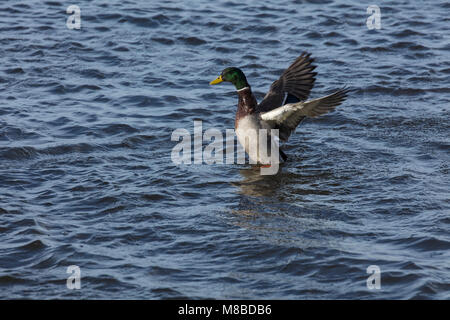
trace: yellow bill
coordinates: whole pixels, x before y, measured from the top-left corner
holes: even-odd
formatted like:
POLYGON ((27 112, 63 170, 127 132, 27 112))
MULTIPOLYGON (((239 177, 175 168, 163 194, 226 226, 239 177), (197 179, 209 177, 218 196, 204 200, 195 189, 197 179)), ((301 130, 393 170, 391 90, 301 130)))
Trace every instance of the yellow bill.
POLYGON ((221 74, 218 78, 210 82, 210 85, 213 85, 223 82, 223 81, 221 74))

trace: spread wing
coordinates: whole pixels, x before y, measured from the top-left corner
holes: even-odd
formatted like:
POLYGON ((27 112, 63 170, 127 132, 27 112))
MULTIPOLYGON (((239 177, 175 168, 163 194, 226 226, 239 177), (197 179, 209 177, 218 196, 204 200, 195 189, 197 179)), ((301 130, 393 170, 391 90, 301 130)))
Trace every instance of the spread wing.
POLYGON ((282 135, 282 131, 280 129, 280 139, 286 142, 290 134, 297 127, 299 118, 310 117, 316 117, 333 110, 345 100, 349 91, 348 89, 344 88, 334 93, 320 98, 307 101, 288 104, 264 113, 260 114, 261 119, 274 125, 274 127, 283 128, 285 135, 282 135))
POLYGON ((280 107, 283 103, 287 94, 287 103, 302 101, 306 100, 315 82, 315 77, 317 73, 312 71, 317 67, 310 64, 315 60, 308 53, 304 52, 285 70, 278 80, 273 82, 268 92, 257 108, 256 112, 266 112, 280 107))

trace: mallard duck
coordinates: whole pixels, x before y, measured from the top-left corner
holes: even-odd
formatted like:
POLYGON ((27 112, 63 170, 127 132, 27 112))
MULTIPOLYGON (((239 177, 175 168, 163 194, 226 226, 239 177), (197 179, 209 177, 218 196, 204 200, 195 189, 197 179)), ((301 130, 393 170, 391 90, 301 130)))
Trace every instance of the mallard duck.
MULTIPOLYGON (((306 101, 314 84, 317 73, 312 71, 317 67, 311 64, 314 60, 309 53, 304 52, 283 72, 279 79, 273 82, 268 92, 262 101, 258 104, 245 75, 241 69, 234 67, 230 67, 223 70, 218 78, 209 83, 213 85, 223 82, 230 82, 235 86, 238 96, 238 105, 235 120, 235 131, 240 143, 253 162, 267 166, 270 162, 270 149, 267 157, 263 158, 260 153, 249 152, 250 144, 258 143, 259 139, 248 140, 249 131, 255 130, 258 134, 259 129, 272 129, 279 129, 279 140, 286 142, 291 134, 305 117, 316 117, 333 110, 344 101, 349 90, 342 88, 331 94, 320 98, 306 101)), ((279 147, 279 154, 283 160, 287 161, 287 156, 279 147)))

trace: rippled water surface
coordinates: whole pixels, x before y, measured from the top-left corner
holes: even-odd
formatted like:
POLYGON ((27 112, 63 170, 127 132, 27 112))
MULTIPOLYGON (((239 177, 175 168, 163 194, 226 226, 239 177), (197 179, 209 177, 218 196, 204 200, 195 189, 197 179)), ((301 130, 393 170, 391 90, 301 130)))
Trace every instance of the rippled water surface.
POLYGON ((380 1, 381 30, 367 30, 367 4, 359 1, 183 1, 0 1, 0 298, 123 298, 146 299, 176 298, 373 299, 450 299, 450 187, 449 166, 450 30, 448 1, 380 1), (174 165, 171 160, 171 132, 182 127, 193 133, 193 120, 203 120, 203 128, 233 129, 237 98, 231 85, 208 86, 224 67, 241 66, 260 101, 270 85, 303 50, 313 53, 319 73, 311 97, 318 97, 346 84, 354 90, 344 104, 331 114, 303 122, 284 148, 290 159, 275 176, 262 176, 248 165, 174 165), (66 28, 67 8, 71 3, 81 7, 81 30, 66 28), (381 290, 366 288, 367 267, 375 264, 381 269, 381 290), (67 266, 81 267, 81 290, 66 289, 67 266))

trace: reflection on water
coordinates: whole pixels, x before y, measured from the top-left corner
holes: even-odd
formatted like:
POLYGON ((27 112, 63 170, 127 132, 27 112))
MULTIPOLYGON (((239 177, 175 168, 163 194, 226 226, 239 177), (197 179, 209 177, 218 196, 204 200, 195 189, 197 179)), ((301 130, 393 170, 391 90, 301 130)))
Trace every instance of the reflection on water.
MULTIPOLYGON (((250 230, 260 239, 278 245, 286 245, 303 249, 310 247, 333 247, 338 244, 335 240, 320 236, 324 231, 336 229, 336 221, 324 217, 322 208, 315 208, 308 204, 306 197, 312 194, 317 194, 317 190, 304 189, 302 188, 317 177, 306 175, 300 180, 299 176, 281 167, 277 175, 261 175, 258 167, 252 167, 239 170, 243 180, 232 184, 238 187, 237 191, 240 195, 239 205, 230 212, 238 218, 234 220, 235 225, 250 230)), ((323 177, 324 173, 318 172, 318 176, 323 177)))
POLYGON ((331 169, 321 167, 317 168, 308 164, 303 164, 295 159, 289 161, 291 162, 281 164, 278 173, 274 175, 261 175, 258 167, 252 167, 239 170, 242 180, 233 184, 239 187, 239 193, 249 196, 260 197, 268 197, 285 202, 298 202, 304 200, 309 196, 314 195, 328 195, 332 192, 326 186, 335 187, 340 186, 340 181, 344 173, 337 174, 331 169))
POLYGON ((256 166, 239 170, 239 172, 243 177, 242 181, 236 183, 239 187, 242 194, 249 196, 261 197, 266 196, 275 196, 276 192, 281 188, 281 178, 280 178, 283 174, 283 168, 281 163, 278 173, 274 175, 261 175, 260 168, 256 166))

